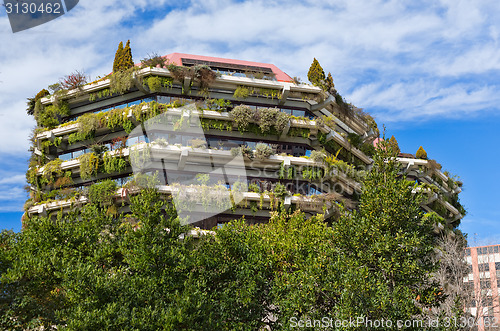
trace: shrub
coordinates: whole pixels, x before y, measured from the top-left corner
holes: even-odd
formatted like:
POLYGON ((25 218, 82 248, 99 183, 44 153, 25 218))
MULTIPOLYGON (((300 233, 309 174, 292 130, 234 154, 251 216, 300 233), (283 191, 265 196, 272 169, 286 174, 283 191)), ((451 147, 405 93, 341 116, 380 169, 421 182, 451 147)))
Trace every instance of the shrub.
POLYGON ((277 197, 282 198, 291 194, 290 193, 286 188, 285 185, 282 184, 278 182, 274 186, 273 191, 277 197))
POLYGON ((231 102, 227 100, 221 99, 210 99, 206 101, 206 104, 209 110, 213 110, 221 112, 222 111, 227 111, 227 109, 231 106, 231 102))
POLYGON ((155 68, 157 67, 162 68, 166 68, 168 63, 167 59, 155 53, 151 53, 153 54, 147 54, 149 55, 145 58, 141 60, 141 65, 144 69, 146 67, 155 68))
POLYGON ((78 70, 64 77, 60 80, 60 87, 64 89, 74 89, 79 88, 86 84, 88 82, 88 78, 85 73, 78 70))
POLYGON ((326 155, 323 151, 319 151, 313 150, 311 153, 310 157, 314 162, 321 163, 325 160, 326 156, 326 155))
POLYGON ((110 206, 113 202, 113 198, 116 193, 117 187, 116 182, 109 179, 104 181, 91 185, 88 190, 88 196, 90 203, 97 204, 101 206, 110 206))
POLYGON ((59 102, 57 105, 53 104, 46 107, 35 107, 34 115, 38 125, 44 127, 48 128, 52 128, 60 124, 60 119, 61 117, 70 115, 70 108, 66 102, 59 102))
POLYGON ((425 150, 424 150, 422 146, 420 146, 416 153, 416 158, 421 159, 427 159, 427 154, 425 150))
POLYGON ((192 149, 193 148, 206 148, 207 144, 206 140, 204 139, 193 139, 190 141, 192 149))
POLYGON ((242 155, 242 156, 250 158, 250 159, 253 158, 253 152, 250 147, 249 147, 246 145, 241 145, 243 146, 232 148, 231 151, 231 155, 234 156, 242 155))
POLYGON ((202 90, 208 88, 210 84, 211 84, 215 81, 216 77, 216 72, 212 71, 210 67, 206 65, 197 65, 192 68, 193 73, 192 74, 194 80, 199 82, 200 83, 200 87, 202 90))
POLYGON ((162 87, 168 88, 172 87, 172 85, 173 79, 168 77, 150 76, 144 79, 144 84, 147 85, 150 90, 150 92, 160 92, 162 87))
POLYGON ((248 190, 249 192, 260 193, 260 188, 257 184, 253 183, 251 183, 250 185, 249 183, 248 190))
POLYGON ((78 135, 81 141, 82 140, 88 139, 94 136, 95 131, 99 128, 100 124, 99 120, 96 114, 92 113, 86 113, 78 118, 77 122, 79 126, 78 129, 78 135))
POLYGON ((240 105, 235 107, 234 108, 229 114, 230 118, 235 122, 238 127, 239 132, 247 130, 248 126, 254 115, 254 111, 249 108, 251 107, 244 105, 240 105))
POLYGON ((273 154, 273 149, 268 145, 264 143, 258 143, 256 146, 255 150, 255 154, 254 152, 256 158, 262 160, 266 158, 267 158, 273 154))
POLYGON ((244 99, 249 97, 250 93, 250 92, 249 88, 242 86, 238 86, 233 95, 235 99, 244 99))

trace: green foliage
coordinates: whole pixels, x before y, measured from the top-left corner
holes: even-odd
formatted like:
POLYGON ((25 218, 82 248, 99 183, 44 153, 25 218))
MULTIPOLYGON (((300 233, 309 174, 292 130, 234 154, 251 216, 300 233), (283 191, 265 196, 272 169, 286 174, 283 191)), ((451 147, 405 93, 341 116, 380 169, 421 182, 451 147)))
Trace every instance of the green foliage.
POLYGON ((111 90, 108 88, 104 88, 106 89, 99 90, 98 92, 92 93, 89 94, 89 101, 95 101, 95 100, 111 96, 111 90))
POLYGON ((128 40, 125 47, 123 47, 123 43, 121 41, 119 44, 118 49, 115 55, 115 58, 113 64, 113 72, 116 73, 120 71, 125 71, 133 67, 134 65, 132 57, 132 54, 130 46, 130 40, 128 40))
POLYGON ((223 111, 227 111, 227 109, 231 106, 231 102, 229 100, 221 99, 208 99, 206 102, 206 104, 209 110, 213 110, 221 112, 223 111))
POLYGON ((104 171, 109 174, 114 173, 120 173, 124 171, 129 164, 126 159, 118 154, 117 156, 116 152, 113 156, 110 152, 106 152, 103 157, 103 161, 104 171))
POLYGON ((315 57, 309 69, 308 74, 308 79, 313 85, 318 86, 323 88, 324 87, 325 75, 324 71, 319 62, 315 57))
POLYGON ((241 155, 250 159, 254 158, 253 157, 253 150, 249 147, 246 145, 241 145, 243 146, 232 148, 231 150, 231 154, 232 156, 236 156, 241 155))
POLYGON ((138 69, 132 66, 132 67, 114 72, 110 77, 110 94, 119 94, 121 95, 130 90, 134 85, 134 81, 133 74, 138 69))
POLYGON ((359 149, 363 142, 363 140, 361 136, 355 133, 349 133, 347 136, 347 140, 348 140, 350 144, 359 149))
POLYGON ((144 79, 144 84, 148 86, 149 89, 151 93, 159 92, 164 88, 171 88, 173 85, 173 79, 169 77, 153 76, 149 76, 144 79))
POLYGON ((326 80, 326 90, 329 91, 333 90, 334 89, 334 85, 333 78, 330 72, 329 72, 327 77, 326 80))
POLYGON ((166 68, 168 63, 167 59, 155 53, 151 54, 150 54, 145 58, 141 60, 141 64, 143 68, 146 67, 155 68, 157 67, 162 68, 166 68))
POLYGON ((99 168, 100 162, 99 158, 96 154, 92 153, 88 153, 83 155, 82 154, 79 158, 80 166, 80 177, 84 180, 88 180, 97 175, 99 168))
POLYGON ((97 115, 93 113, 87 113, 77 118, 78 127, 78 131, 77 133, 79 141, 89 139, 93 137, 96 130, 100 127, 100 123, 97 115))
MULTIPOLYGON (((434 241, 431 224, 427 222, 420 207, 423 197, 420 193, 414 193, 415 184, 399 178, 399 167, 396 161, 391 157, 396 153, 389 144, 385 144, 385 148, 379 150, 380 154, 375 155, 373 168, 363 182, 363 190, 360 200, 359 210, 353 213, 343 212, 341 218, 334 223, 333 229, 340 255, 351 271, 351 275, 363 280, 357 295, 343 302, 346 308, 342 312, 357 316, 370 312, 371 318, 402 319, 410 319, 421 311, 414 301, 438 285, 430 282, 430 276, 436 267, 432 260, 434 241)), ((435 297, 424 306, 438 305, 442 297, 435 297)))
POLYGON ((273 149, 268 145, 264 143, 259 143, 257 144, 256 145, 254 155, 257 159, 262 160, 266 159, 267 158, 273 154, 273 149))
POLYGON ((70 115, 70 110, 69 105, 65 102, 61 102, 44 107, 40 106, 40 109, 35 109, 34 113, 35 119, 39 126, 51 129, 55 127, 60 124, 60 118, 66 116, 70 115))
POLYGON ((420 146, 416 153, 416 158, 421 159, 427 159, 427 154, 425 150, 424 150, 422 146, 420 146))
POLYGON ((274 99, 275 98, 280 98, 281 96, 281 92, 279 91, 281 90, 260 88, 257 92, 262 95, 268 98, 274 99))
POLYGON ((245 99, 249 97, 251 92, 250 89, 244 86, 238 86, 233 95, 234 98, 239 99, 245 99))
POLYGON ((314 150, 312 151, 311 152, 310 159, 317 163, 322 163, 325 161, 326 155, 324 151, 320 151, 314 150))
POLYGON ((396 155, 400 153, 400 149, 397 141, 393 134, 388 142, 388 144, 391 148, 396 154, 396 155))
POLYGON ((313 181, 322 179, 324 176, 324 169, 319 167, 314 167, 306 166, 301 168, 302 177, 303 179, 307 179, 313 181))
POLYGON ((242 132, 246 130, 247 130, 248 126, 252 120, 254 116, 254 111, 251 110, 249 106, 244 105, 240 105, 235 107, 234 108, 229 114, 230 118, 234 121, 237 126, 239 131, 242 132))
POLYGON ((113 65, 113 72, 118 72, 120 69, 121 64, 122 60, 123 52, 123 43, 124 42, 120 41, 117 51, 116 51, 114 60, 113 65))
POLYGON ((88 189, 88 197, 90 202, 97 205, 102 206, 110 206, 113 202, 113 198, 117 190, 117 186, 115 181, 109 179, 104 181, 97 183, 92 184, 88 189))

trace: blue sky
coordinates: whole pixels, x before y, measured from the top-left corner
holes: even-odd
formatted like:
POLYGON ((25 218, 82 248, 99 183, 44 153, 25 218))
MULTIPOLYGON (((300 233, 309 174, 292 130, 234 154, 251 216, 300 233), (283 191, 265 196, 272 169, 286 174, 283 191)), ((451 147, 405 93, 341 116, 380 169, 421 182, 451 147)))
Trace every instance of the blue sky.
POLYGON ((496 134, 500 124, 500 83, 498 77, 500 66, 500 6, 493 0, 463 1, 456 0, 412 1, 313 0, 305 1, 237 1, 223 0, 185 1, 139 0, 135 1, 83 0, 68 14, 41 26, 15 34, 11 32, 4 8, 0 8, 0 146, 0 228, 13 228, 19 231, 22 206, 26 198, 23 188, 28 154, 28 138, 35 121, 25 114, 25 100, 74 70, 83 70, 93 78, 110 72, 118 41, 131 40, 134 59, 138 61, 149 53, 169 54, 173 51, 273 63, 292 76, 298 76, 305 80, 310 63, 315 56, 327 72, 331 72, 338 91, 349 101, 375 116, 379 125, 385 124, 388 134, 396 136, 403 151, 414 153, 420 145, 447 170, 459 176, 465 182, 461 200, 469 211, 460 228, 468 234, 472 245, 500 243, 500 195, 496 192, 500 182, 494 169, 500 160, 496 134))

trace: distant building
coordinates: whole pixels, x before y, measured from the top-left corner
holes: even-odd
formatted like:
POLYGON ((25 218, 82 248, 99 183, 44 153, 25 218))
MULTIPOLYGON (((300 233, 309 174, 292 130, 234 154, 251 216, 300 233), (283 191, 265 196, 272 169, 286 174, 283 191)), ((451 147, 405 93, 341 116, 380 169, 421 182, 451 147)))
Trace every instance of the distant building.
POLYGON ((471 296, 469 300, 466 300, 467 311, 477 318, 478 325, 477 330, 500 330, 500 307, 499 302, 500 270, 500 245, 489 245, 491 246, 470 247, 465 250, 466 259, 469 269, 469 273, 464 279, 467 291, 471 296))

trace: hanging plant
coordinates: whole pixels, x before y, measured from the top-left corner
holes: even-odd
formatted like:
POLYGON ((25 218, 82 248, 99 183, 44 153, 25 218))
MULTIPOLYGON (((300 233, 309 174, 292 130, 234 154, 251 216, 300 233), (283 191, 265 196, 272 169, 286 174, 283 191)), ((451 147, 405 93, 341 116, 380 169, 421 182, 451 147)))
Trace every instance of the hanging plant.
POLYGON ((45 181, 44 181, 47 185, 51 185, 55 183, 55 178, 62 176, 63 172, 61 168, 62 160, 58 158, 56 159, 51 161, 46 164, 43 169, 43 173, 42 176, 44 177, 45 181))
POLYGON ((109 174, 114 173, 120 173, 124 171, 128 165, 128 162, 122 157, 118 155, 111 155, 111 153, 110 152, 106 152, 103 157, 103 161, 104 171, 109 174))
POLYGON ((97 175, 99 167, 99 157, 93 153, 88 153, 83 155, 82 154, 79 158, 80 166, 80 176, 82 180, 88 180, 97 175))
POLYGON ((149 162, 151 158, 151 148, 148 144, 140 143, 142 144, 135 145, 131 147, 130 152, 130 162, 134 169, 143 169, 147 162, 149 162))

